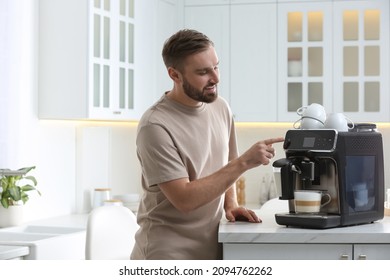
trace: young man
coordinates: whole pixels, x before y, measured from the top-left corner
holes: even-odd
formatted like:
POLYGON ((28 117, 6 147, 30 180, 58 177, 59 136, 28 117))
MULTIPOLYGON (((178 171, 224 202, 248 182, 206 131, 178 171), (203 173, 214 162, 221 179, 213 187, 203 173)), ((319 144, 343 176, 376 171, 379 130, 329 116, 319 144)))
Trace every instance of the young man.
POLYGON ((212 41, 205 35, 194 30, 185 29, 176 33, 165 42, 162 54, 169 76, 173 82, 173 88, 162 96, 160 100, 145 112, 139 123, 136 145, 138 157, 142 167, 142 184, 144 192, 138 212, 138 221, 140 228, 136 235, 136 243, 131 256, 132 259, 221 259, 221 249, 218 243, 218 226, 223 213, 229 221, 242 220, 257 223, 261 221, 253 211, 238 206, 235 190, 235 182, 245 171, 263 164, 268 164, 274 153, 273 143, 282 142, 283 138, 270 139, 258 142, 242 155, 238 157, 235 129, 232 114, 226 101, 218 96, 217 85, 219 81, 218 58, 212 41))

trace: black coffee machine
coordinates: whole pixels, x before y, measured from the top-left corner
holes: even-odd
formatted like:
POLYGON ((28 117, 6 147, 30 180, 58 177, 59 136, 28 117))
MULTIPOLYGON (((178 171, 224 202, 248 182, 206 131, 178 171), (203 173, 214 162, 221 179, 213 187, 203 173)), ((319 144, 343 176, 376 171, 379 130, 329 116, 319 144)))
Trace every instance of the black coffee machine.
POLYGON ((330 129, 322 129, 320 130, 288 130, 285 137, 284 146, 286 158, 280 159, 274 162, 272 166, 281 168, 281 182, 282 192, 280 199, 289 201, 289 213, 276 213, 275 218, 277 223, 281 225, 311 228, 328 228, 370 223, 383 218, 384 214, 384 169, 382 135, 374 130, 340 132, 330 129), (296 213, 294 203, 294 190, 318 190, 328 193, 331 197, 331 202, 321 207, 320 213, 296 213))

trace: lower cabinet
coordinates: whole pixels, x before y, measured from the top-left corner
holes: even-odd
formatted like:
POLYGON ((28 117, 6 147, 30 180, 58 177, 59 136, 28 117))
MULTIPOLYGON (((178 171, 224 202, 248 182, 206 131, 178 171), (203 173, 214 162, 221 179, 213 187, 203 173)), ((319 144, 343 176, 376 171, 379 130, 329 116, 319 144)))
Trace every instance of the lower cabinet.
POLYGON ((354 259, 359 260, 390 260, 390 244, 257 244, 249 243, 245 244, 235 243, 225 243, 223 246, 223 259, 230 260, 228 259, 255 260, 338 260, 350 260, 354 259))

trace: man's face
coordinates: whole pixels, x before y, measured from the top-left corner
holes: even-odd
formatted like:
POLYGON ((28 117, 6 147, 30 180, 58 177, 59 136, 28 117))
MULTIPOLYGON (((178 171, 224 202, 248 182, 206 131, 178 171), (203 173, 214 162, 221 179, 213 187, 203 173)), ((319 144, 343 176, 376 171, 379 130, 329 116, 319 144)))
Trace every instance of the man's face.
POLYGON ((217 99, 218 95, 217 85, 219 81, 219 75, 218 60, 217 56, 213 47, 210 47, 209 49, 203 52, 195 54, 189 57, 185 60, 185 64, 183 76, 183 90, 186 95, 192 99, 200 102, 211 103, 217 99))

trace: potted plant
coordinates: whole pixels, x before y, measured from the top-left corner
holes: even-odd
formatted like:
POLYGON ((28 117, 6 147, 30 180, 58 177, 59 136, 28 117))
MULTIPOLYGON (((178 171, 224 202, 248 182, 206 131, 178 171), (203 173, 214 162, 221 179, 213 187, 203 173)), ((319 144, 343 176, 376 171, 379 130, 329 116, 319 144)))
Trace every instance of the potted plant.
POLYGON ((31 191, 37 191, 40 196, 40 192, 36 189, 37 181, 34 176, 28 175, 25 175, 35 168, 35 166, 22 168, 14 171, 7 169, 0 169, 0 203, 1 201, 0 210, 0 227, 14 226, 20 224, 23 218, 23 205, 28 201, 29 197, 28 192, 31 191))

